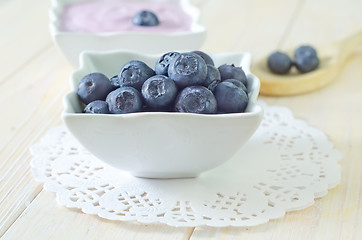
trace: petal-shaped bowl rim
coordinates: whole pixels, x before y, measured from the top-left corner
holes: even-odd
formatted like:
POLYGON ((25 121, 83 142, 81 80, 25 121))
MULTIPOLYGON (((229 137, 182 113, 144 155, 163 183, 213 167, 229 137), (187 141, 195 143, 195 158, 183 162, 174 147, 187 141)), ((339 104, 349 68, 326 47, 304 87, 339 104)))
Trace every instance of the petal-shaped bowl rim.
MULTIPOLYGON (((89 73, 87 68, 90 62, 90 59, 96 56, 102 58, 106 58, 124 55, 134 56, 134 59, 149 60, 156 60, 163 54, 145 54, 127 50, 113 50, 109 51, 85 51, 80 54, 80 68, 72 73, 70 78, 71 92, 67 93, 63 99, 64 110, 62 114, 63 116, 68 115, 77 116, 83 118, 91 117, 100 118, 104 117, 113 118, 125 118, 140 117, 144 115, 161 115, 165 116, 170 115, 178 115, 187 116, 195 118, 221 118, 225 117, 232 118, 246 117, 255 114, 255 112, 250 110, 255 110, 255 105, 259 105, 256 102, 259 95, 260 85, 260 80, 255 75, 250 72, 251 60, 251 54, 247 52, 235 52, 212 54, 208 54, 213 58, 240 58, 240 63, 236 65, 242 66, 250 84, 251 81, 252 86, 248 86, 249 102, 245 112, 241 113, 229 113, 207 114, 182 113, 176 112, 141 112, 122 114, 81 114, 73 109, 75 109, 72 103, 76 95, 77 98, 77 89, 78 83, 81 77, 89 73)), ((81 104, 79 98, 77 103, 81 104)))

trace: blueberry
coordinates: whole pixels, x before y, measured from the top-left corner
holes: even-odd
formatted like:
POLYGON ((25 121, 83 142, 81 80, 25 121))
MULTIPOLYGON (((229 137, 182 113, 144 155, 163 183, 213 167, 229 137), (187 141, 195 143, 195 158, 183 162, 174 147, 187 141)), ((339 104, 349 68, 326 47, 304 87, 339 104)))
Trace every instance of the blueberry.
POLYGON ((221 77, 218 69, 212 65, 208 64, 207 65, 207 74, 206 79, 203 85, 204 86, 208 88, 209 90, 213 91, 217 84, 221 82, 221 77))
POLYGON ((170 61, 175 58, 179 55, 181 54, 177 52, 168 52, 161 56, 156 63, 155 67, 155 71, 157 75, 163 75, 168 76, 168 70, 170 61))
POLYGON ((240 88, 246 92, 247 94, 247 89, 245 85, 241 82, 235 79, 228 79, 223 81, 224 82, 229 82, 240 88))
POLYGON ((127 113, 138 112, 142 110, 142 98, 140 92, 136 89, 132 87, 126 87, 121 87, 109 93, 106 99, 106 101, 108 104, 110 113, 116 114, 127 113))
POLYGON ((216 113, 217 109, 217 103, 214 95, 210 90, 203 86, 191 86, 183 89, 179 94, 176 99, 175 104, 175 110, 179 112, 198 113, 206 114, 211 113, 216 113))
POLYGON ((151 108, 156 110, 160 110, 167 109, 174 101, 176 97, 177 93, 177 88, 173 80, 163 75, 156 75, 146 80, 144 84, 143 84, 141 93, 147 105, 151 108))
POLYGON ((119 87, 120 87, 119 82, 118 75, 116 75, 114 76, 109 79, 113 88, 113 90, 114 90, 119 87))
POLYGON ((198 85, 203 85, 205 81, 207 74, 207 66, 205 62, 199 55, 192 53, 182 53, 172 60, 170 63, 168 71, 168 76, 176 83, 177 87, 182 88, 189 86, 198 85))
POLYGON ((99 114, 109 114, 110 112, 109 113, 108 103, 104 101, 100 100, 96 100, 91 102, 85 107, 84 112, 84 113, 99 114))
POLYGON ((277 51, 275 52, 274 52, 268 57, 267 64, 271 72, 278 74, 285 74, 289 72, 293 64, 292 61, 288 55, 284 53, 277 51))
POLYGON ((219 70, 221 77, 221 79, 222 81, 228 79, 235 79, 241 81, 246 87, 247 85, 247 78, 244 71, 243 71, 242 67, 237 67, 233 64, 229 65, 228 64, 224 64, 224 65, 219 66, 218 70, 219 70))
POLYGON ((203 58, 206 64, 211 64, 209 65, 215 66, 213 59, 207 54, 205 52, 199 51, 193 51, 190 53, 194 53, 198 55, 203 58))
POLYGON ((217 101, 218 106, 218 110, 219 112, 230 113, 235 113, 244 112, 246 107, 248 103, 248 96, 244 90, 241 89, 243 88, 238 87, 232 83, 223 81, 224 82, 222 82, 216 86, 214 93, 217 101))
POLYGON ((294 54, 295 60, 295 65, 299 72, 304 73, 306 73, 314 70, 318 67, 319 63, 319 59, 316 51, 313 47, 306 45, 305 46, 301 46, 296 49, 294 54))
POLYGON ((150 11, 146 10, 143 10, 139 12, 135 14, 135 15, 133 18, 133 23, 134 25, 143 26, 154 26, 159 25, 159 21, 157 15, 154 13, 150 11))
POLYGON ((147 79, 156 74, 155 73, 149 66, 147 66, 144 62, 135 60, 127 63, 123 66, 119 74, 118 73, 119 85, 122 86, 128 86, 133 87, 140 91, 143 84, 147 79))
POLYGON ((105 100, 109 92, 111 92, 113 89, 112 85, 108 78, 103 74, 102 73, 94 72, 96 73, 91 73, 83 77, 80 81, 78 85, 78 88, 77 93, 80 99, 84 104, 88 104, 93 101, 96 100, 105 100))

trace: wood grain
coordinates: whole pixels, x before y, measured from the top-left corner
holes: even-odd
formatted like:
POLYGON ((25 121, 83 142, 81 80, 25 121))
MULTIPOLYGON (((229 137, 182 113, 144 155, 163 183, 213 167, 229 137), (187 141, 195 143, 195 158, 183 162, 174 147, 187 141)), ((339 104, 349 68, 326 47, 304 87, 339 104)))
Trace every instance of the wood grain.
POLYGON ((358 100, 361 96, 362 82, 360 81, 362 74, 360 67, 362 63, 362 54, 351 59, 336 81, 324 89, 316 92, 299 96, 279 98, 263 97, 261 98, 271 105, 283 105, 292 109, 296 117, 306 120, 312 125, 324 131, 335 145, 344 155, 341 165, 342 169, 342 177, 340 185, 333 189, 325 196, 317 200, 313 206, 303 210, 288 213, 281 219, 273 220, 266 224, 260 226, 248 228, 227 228, 223 229, 205 228, 196 228, 191 240, 212 238, 219 239, 359 239, 362 223, 360 214, 362 194, 362 164, 361 159, 362 133, 362 127, 360 123, 362 119, 362 101, 358 100), (348 96, 344 98, 337 97, 341 91, 346 92, 348 96))
POLYGON ((18 216, 41 190, 41 185, 34 182, 30 170, 30 162, 31 156, 28 148, 33 144, 51 127, 61 124, 60 115, 62 108, 62 97, 69 88, 67 81, 70 70, 63 66, 64 72, 51 72, 49 69, 60 67, 59 63, 65 63, 56 58, 51 62, 52 56, 58 53, 50 49, 35 59, 21 71, 6 81, 0 91, 1 101, 5 104, 1 104, 0 111, 10 113, 2 116, 0 128, 2 135, 0 142, 0 158, 4 161, 0 161, 0 235, 9 227, 18 216), (15 89, 15 91, 10 91, 6 89, 15 89), (21 111, 13 111, 17 109, 21 111))
POLYGON ((0 84, 1 85, 21 68, 47 48, 52 47, 52 41, 48 29, 48 12, 50 1, 42 0, 38 1, 35 8, 34 2, 17 0, 13 0, 3 3, 0 7, 0 28, 2 32, 0 39, 0 47, 1 51, 0 60, 1 71, 0 84))
MULTIPOLYGON (((358 52, 348 60, 338 73, 335 81, 321 90, 297 96, 285 97, 260 97, 269 104, 285 106, 291 109, 295 116, 324 131, 344 156, 341 162, 342 172, 341 183, 307 209, 288 213, 284 217, 256 227, 246 228, 214 228, 208 227, 186 228, 176 228, 161 224, 144 224, 129 222, 110 221, 57 205, 55 195, 42 190, 42 185, 33 179, 29 165, 31 157, 28 149, 50 128, 61 124, 62 98, 69 89, 69 76, 73 70, 60 54, 52 42, 48 29, 48 10, 51 3, 47 0, 38 0, 35 6, 33 1, 9 0, 0 2, 0 26, 3 33, 0 37, 0 110, 1 114, 0 125, 0 239, 162 239, 357 239, 362 237, 362 123, 362 53, 358 52)), ((358 0, 339 1, 285 0, 268 1, 232 0, 225 1, 211 0, 191 0, 202 11, 201 21, 208 29, 207 39, 202 49, 211 52, 238 51, 252 52, 255 62, 277 48, 289 49, 301 43, 322 44, 342 39, 362 29, 362 2, 358 0)))
POLYGON ((107 220, 101 218, 97 216, 87 215, 78 210, 68 209, 57 205, 54 194, 42 191, 39 195, 16 221, 15 223, 3 237, 2 239, 36 239, 40 240, 47 239, 57 240, 72 239, 155 239, 164 240, 173 239, 177 240, 188 239, 194 228, 176 228, 159 224, 143 224, 135 222, 123 222, 107 220), (30 226, 23 229, 17 228, 26 225, 30 226), (44 219, 46 215, 46 222, 44 219))

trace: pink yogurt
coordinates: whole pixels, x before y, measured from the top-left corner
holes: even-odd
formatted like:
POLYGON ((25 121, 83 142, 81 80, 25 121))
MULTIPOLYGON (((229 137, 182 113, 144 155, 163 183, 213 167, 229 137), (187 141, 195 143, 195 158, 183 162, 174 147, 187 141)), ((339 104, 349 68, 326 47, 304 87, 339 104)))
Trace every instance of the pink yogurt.
POLYGON ((60 16, 60 30, 64 31, 82 33, 122 32, 124 31, 137 32, 176 32, 191 31, 192 17, 184 11, 180 5, 176 3, 156 2, 145 2, 114 0, 98 0, 96 1, 88 1, 70 4, 65 7, 64 10, 60 16), (158 17, 160 24, 156 26, 139 26, 133 25, 132 20, 134 15, 141 10, 148 10, 154 12, 158 17))

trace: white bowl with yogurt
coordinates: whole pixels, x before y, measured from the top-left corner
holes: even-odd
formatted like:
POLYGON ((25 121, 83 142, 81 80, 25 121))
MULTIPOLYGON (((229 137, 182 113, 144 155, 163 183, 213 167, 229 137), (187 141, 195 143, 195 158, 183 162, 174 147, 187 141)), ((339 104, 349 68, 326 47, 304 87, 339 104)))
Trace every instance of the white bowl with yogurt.
POLYGON ((50 12, 50 32, 56 44, 62 53, 66 58, 75 68, 79 68, 79 57, 81 52, 86 51, 131 50, 150 54, 163 53, 177 49, 178 51, 196 50, 200 49, 206 37, 206 29, 198 23, 199 21, 200 11, 195 7, 190 4, 188 0, 153 0, 151 1, 141 0, 53 0, 50 12), (160 25, 151 27, 137 26, 132 24, 133 15, 140 10, 149 10, 155 13, 158 17, 160 21, 160 25))

